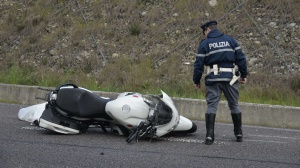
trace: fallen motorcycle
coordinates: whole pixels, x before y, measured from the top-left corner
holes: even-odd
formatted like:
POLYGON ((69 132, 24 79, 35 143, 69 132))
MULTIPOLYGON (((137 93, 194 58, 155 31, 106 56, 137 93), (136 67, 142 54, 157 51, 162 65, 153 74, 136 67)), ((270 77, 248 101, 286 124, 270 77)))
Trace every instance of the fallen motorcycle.
POLYGON ((130 143, 134 140, 137 141, 143 137, 158 138, 171 132, 186 133, 194 133, 197 129, 197 125, 186 117, 180 115, 173 101, 165 92, 161 91, 162 95, 152 95, 144 96, 139 93, 133 92, 126 92, 119 94, 116 99, 107 98, 99 96, 89 90, 70 83, 58 86, 56 89, 52 90, 39 88, 48 92, 45 98, 43 98, 47 103, 38 104, 20 109, 17 117, 21 120, 32 122, 38 126, 52 131, 64 134, 78 134, 86 131, 91 127, 100 127, 105 133, 109 129, 113 132, 127 136, 126 142, 130 143))

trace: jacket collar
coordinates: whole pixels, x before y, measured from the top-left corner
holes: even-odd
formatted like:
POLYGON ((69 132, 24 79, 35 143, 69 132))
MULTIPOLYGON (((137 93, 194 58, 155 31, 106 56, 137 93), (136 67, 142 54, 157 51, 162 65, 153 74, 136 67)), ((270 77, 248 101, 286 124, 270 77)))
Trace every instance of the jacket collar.
POLYGON ((222 33, 217 29, 214 29, 212 30, 208 33, 207 38, 214 38, 219 37, 225 35, 222 33))

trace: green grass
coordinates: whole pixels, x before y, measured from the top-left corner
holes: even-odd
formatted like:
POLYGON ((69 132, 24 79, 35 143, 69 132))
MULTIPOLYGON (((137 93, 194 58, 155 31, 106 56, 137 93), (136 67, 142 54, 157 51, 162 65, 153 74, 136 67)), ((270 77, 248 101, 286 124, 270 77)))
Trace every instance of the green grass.
POLYGON ((241 89, 240 92, 240 101, 245 102, 255 103, 262 104, 282 105, 285 106, 300 106, 300 99, 299 95, 295 94, 287 94, 286 92, 282 91, 277 88, 264 89, 262 88, 251 88, 249 89, 241 89))
MULTIPOLYGON (((200 90, 195 88, 191 80, 179 80, 166 82, 158 84, 154 82, 155 80, 146 76, 138 76, 145 73, 150 70, 147 68, 147 62, 141 65, 145 71, 137 73, 138 72, 130 69, 142 68, 140 67, 131 66, 126 70, 127 76, 120 80, 123 84, 111 82, 109 78, 106 77, 107 81, 104 82, 98 81, 97 77, 93 77, 82 72, 75 71, 55 72, 43 70, 38 70, 31 68, 21 68, 15 65, 11 66, 8 70, 1 72, 0 79, 1 83, 11 84, 34 85, 36 86, 53 87, 66 83, 73 83, 77 85, 88 89, 97 91, 116 92, 132 91, 144 94, 161 94, 160 89, 167 93, 172 97, 176 97, 198 99, 205 99, 205 88, 204 84, 200 90), (136 80, 141 79, 143 80, 136 80)), ((286 106, 300 106, 300 99, 299 94, 279 88, 271 87, 267 89, 262 87, 249 87, 246 85, 240 85, 240 102, 256 103, 261 104, 283 105, 286 106)), ((295 79, 293 87, 298 87, 299 81, 295 79)), ((112 80, 116 80, 125 74, 119 76, 112 80)), ((224 95, 221 100, 225 100, 224 95)), ((154 76, 156 75, 153 71, 154 76)))

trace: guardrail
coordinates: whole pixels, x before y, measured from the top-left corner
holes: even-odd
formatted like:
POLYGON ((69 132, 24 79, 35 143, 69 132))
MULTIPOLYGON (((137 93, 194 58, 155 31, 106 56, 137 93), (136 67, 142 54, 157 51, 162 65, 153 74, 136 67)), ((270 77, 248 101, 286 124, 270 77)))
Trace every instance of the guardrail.
MULTIPOLYGON (((241 110, 242 108, 243 118, 243 124, 248 125, 263 126, 281 128, 300 129, 300 107, 296 107, 275 105, 259 104, 247 103, 239 102, 241 110)), ((35 98, 38 97, 44 97, 47 92, 38 89, 39 86, 13 85, 9 84, 0 84, 0 101, 2 102, 18 104, 27 105, 31 105, 36 104, 44 102, 43 101, 35 98)), ((193 120, 205 120, 206 102, 205 100, 192 99, 182 98, 174 98, 173 96, 173 100, 181 114, 186 117, 193 120)), ((229 108, 226 101, 221 101, 219 104, 217 113, 216 122, 227 123, 232 123, 229 108)), ((93 92, 102 97, 116 98, 119 93, 107 92, 95 91, 93 92)))

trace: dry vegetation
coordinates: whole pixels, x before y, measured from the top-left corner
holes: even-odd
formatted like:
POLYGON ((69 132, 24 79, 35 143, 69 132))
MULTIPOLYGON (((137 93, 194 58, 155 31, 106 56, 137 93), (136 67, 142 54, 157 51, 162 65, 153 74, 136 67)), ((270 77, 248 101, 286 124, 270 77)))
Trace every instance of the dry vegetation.
POLYGON ((258 103, 277 103, 286 104, 285 99, 293 105, 300 106, 300 50, 299 12, 300 0, 277 1, 269 0, 198 0, 167 0, 163 1, 155 0, 114 0, 110 1, 98 0, 0 0, 0 54, 1 70, 0 82, 34 85, 54 86, 66 82, 73 82, 96 90, 119 91, 137 91, 145 93, 158 92, 161 88, 175 96, 198 98, 203 98, 204 86, 201 92, 196 92, 192 82, 193 63, 199 42, 203 37, 199 28, 200 24, 208 20, 215 19, 219 21, 219 27, 221 31, 234 37, 239 41, 248 60, 250 73, 248 85, 241 87, 241 100, 258 103), (291 96, 291 101, 287 97, 291 96))

